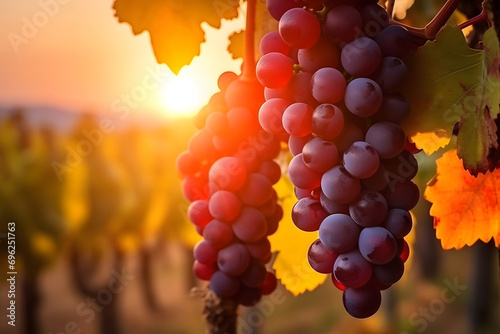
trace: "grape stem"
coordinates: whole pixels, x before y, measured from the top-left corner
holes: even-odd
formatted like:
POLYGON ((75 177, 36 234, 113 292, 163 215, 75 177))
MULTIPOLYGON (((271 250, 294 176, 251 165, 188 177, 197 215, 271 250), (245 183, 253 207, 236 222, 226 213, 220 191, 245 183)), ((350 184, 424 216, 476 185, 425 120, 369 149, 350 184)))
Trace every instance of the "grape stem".
POLYGON ((391 18, 393 17, 393 12, 394 8, 395 0, 389 0, 387 4, 386 10, 390 19, 391 18))
POLYGON ((422 45, 429 40, 434 40, 437 34, 446 23, 460 4, 461 0, 448 0, 439 11, 429 23, 425 27, 421 28, 413 27, 397 21, 391 20, 391 24, 394 24, 402 26, 406 28, 412 36, 414 40, 417 44, 422 45))
POLYGON ((242 77, 249 80, 256 79, 255 66, 255 28, 256 8, 257 0, 247 0, 246 28, 245 33, 245 54, 243 68, 242 73, 242 77))
POLYGON ((487 21, 489 27, 491 27, 491 22, 489 21, 488 14, 484 7, 484 2, 483 0, 482 6, 482 10, 480 14, 472 18, 471 18, 464 22, 459 25, 459 28, 462 29, 467 28, 468 26, 476 24, 485 20, 487 21))

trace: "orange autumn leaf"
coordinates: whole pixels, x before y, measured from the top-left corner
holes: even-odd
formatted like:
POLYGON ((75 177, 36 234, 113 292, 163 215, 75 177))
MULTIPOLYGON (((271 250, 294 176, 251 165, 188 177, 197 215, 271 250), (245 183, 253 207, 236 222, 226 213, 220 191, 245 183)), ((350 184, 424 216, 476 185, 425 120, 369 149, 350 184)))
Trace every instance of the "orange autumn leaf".
POLYGON ((435 217, 434 222, 437 237, 441 242, 444 249, 454 248, 459 249, 465 245, 472 246, 478 239, 487 242, 493 237, 498 248, 500 241, 500 170, 496 170, 492 173, 480 174, 476 177, 472 176, 468 171, 464 170, 462 162, 457 155, 456 149, 446 152, 437 162, 437 174, 429 183, 424 195, 427 200, 433 203, 429 214, 435 217))

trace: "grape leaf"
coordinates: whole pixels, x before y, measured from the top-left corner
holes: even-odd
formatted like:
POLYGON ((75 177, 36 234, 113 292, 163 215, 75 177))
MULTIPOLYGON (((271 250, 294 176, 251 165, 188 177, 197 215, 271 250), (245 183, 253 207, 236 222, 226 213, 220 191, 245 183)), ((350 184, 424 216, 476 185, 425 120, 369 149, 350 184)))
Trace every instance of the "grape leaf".
POLYGON ((273 252, 279 252, 273 264, 277 277, 286 288, 289 291, 296 296, 308 290, 312 291, 326 280, 327 276, 316 272, 310 267, 307 257, 307 252, 310 244, 318 238, 318 232, 304 232, 298 229, 292 221, 290 213, 296 201, 293 190, 293 186, 287 177, 282 177, 275 187, 281 202, 282 207, 285 214, 276 233, 269 237, 273 252))
POLYGON ((430 213, 434 217, 434 225, 436 229, 437 238, 440 239, 444 249, 461 248, 465 245, 471 245, 479 239, 487 243, 493 237, 498 248, 500 244, 500 169, 473 177, 464 169, 455 149, 445 152, 442 158, 437 160, 437 174, 429 183, 424 195, 427 200, 433 203, 430 213))
MULTIPOLYGON (((258 0, 256 8, 255 44, 256 56, 258 58, 260 54, 259 45, 260 47, 260 41, 264 35, 271 31, 277 31, 278 23, 268 12, 265 0, 258 0)), ((242 58, 244 57, 245 38, 245 30, 241 30, 230 35, 229 39, 228 52, 231 53, 233 59, 242 58)))
POLYGON ((405 90, 411 105, 411 113, 402 126, 419 148, 430 154, 449 143, 455 123, 460 121, 460 130, 458 136, 458 154, 463 160, 464 167, 474 174, 487 172, 488 166, 487 156, 490 147, 496 147, 496 128, 494 121, 499 111, 500 88, 499 75, 499 52, 498 41, 494 29, 489 29, 484 35, 484 50, 473 50, 467 46, 464 36, 459 28, 448 25, 444 27, 433 42, 428 42, 414 54, 408 62, 409 74, 409 81, 405 90))
POLYGON ((134 33, 139 34, 146 30, 150 33, 153 50, 158 62, 166 64, 177 75, 182 67, 191 63, 192 59, 200 53, 200 44, 205 41, 205 33, 201 27, 201 22, 206 22, 214 28, 220 28, 221 19, 232 19, 238 16, 239 0, 215 0, 211 1, 201 0, 186 0, 182 1, 174 0, 115 0, 113 7, 119 22, 126 22, 130 24, 134 33))

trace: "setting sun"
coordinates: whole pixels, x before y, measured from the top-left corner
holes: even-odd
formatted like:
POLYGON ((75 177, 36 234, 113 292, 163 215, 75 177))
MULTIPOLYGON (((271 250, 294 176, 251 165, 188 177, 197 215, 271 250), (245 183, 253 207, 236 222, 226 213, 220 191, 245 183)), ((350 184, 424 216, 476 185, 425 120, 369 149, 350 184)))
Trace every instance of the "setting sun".
POLYGON ((161 89, 161 102, 167 113, 168 113, 174 116, 190 116, 196 113, 205 103, 205 94, 202 89, 203 83, 188 72, 184 72, 175 77, 170 78, 161 89))

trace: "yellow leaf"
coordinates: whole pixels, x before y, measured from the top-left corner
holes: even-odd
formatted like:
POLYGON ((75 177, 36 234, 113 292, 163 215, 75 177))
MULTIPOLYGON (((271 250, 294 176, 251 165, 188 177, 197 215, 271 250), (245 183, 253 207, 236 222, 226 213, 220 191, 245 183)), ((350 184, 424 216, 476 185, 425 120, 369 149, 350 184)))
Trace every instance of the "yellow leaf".
POLYGON ((500 241, 500 169, 484 174, 480 174, 476 177, 472 176, 468 171, 464 170, 456 150, 449 150, 437 162, 437 173, 434 179, 430 181, 423 196, 433 204, 429 213, 436 218, 434 222, 437 238, 441 240, 443 249, 461 248, 465 245, 471 246, 479 239, 487 243, 493 237, 498 248, 500 241))
POLYGON ((290 215, 292 208, 296 201, 293 190, 293 186, 287 177, 283 176, 280 181, 276 184, 275 188, 281 201, 282 208, 285 214, 276 233, 269 238, 271 243, 273 252, 279 252, 272 267, 276 270, 276 276, 286 288, 294 295, 298 295, 308 290, 312 291, 326 280, 327 275, 318 273, 311 268, 308 262, 307 255, 308 249, 312 242, 318 238, 318 232, 304 232, 298 229, 294 224, 290 215))

